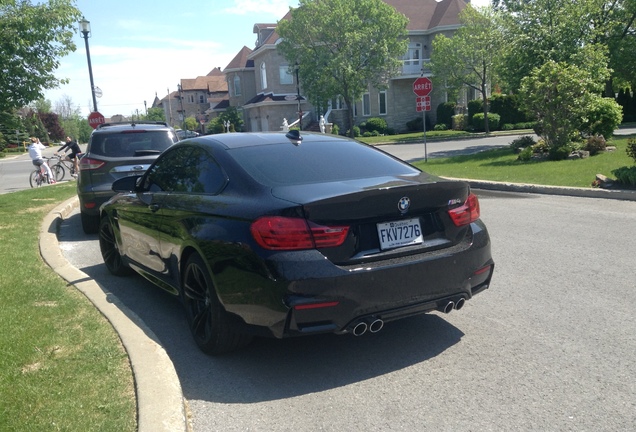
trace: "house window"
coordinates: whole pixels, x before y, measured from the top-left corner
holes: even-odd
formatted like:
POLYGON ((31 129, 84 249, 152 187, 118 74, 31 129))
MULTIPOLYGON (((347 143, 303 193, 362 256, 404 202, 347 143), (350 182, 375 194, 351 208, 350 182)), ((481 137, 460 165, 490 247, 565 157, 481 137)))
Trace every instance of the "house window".
POLYGON ((190 94, 192 95, 188 95, 189 104, 190 103, 194 103, 195 101, 194 95, 190 94))
POLYGON ((241 96, 242 92, 241 91, 241 80, 239 76, 240 75, 235 75, 233 81, 234 96, 241 96))
POLYGON ((279 68, 280 80, 280 84, 283 85, 289 85, 293 84, 293 76, 288 65, 280 65, 279 68))
POLYGON ((368 93, 364 93, 362 99, 362 104, 363 116, 370 116, 370 111, 371 113, 370 106, 370 94, 368 93))
POLYGON ((204 101, 204 97, 203 95, 199 95, 199 103, 202 104, 206 101, 204 101))
POLYGON ((266 67, 265 63, 261 63, 260 70, 261 82, 261 86, 262 90, 263 90, 267 88, 267 84, 266 67))
POLYGON ((381 91, 378 96, 379 98, 379 114, 382 115, 386 115, 387 113, 386 95, 386 91, 381 91))

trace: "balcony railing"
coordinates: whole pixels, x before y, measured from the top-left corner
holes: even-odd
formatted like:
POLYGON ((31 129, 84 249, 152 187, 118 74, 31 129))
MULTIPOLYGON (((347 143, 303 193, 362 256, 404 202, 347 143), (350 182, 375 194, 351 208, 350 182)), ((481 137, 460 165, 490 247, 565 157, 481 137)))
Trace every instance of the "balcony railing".
POLYGON ((423 71, 425 75, 426 74, 430 74, 431 71, 429 67, 430 59, 410 59, 403 61, 402 75, 420 75, 423 71))

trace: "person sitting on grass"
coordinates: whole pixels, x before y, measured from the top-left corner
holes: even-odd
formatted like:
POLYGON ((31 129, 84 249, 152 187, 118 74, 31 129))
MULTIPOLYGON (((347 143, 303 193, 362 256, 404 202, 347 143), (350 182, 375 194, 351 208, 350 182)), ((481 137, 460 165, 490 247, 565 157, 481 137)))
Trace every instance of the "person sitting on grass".
POLYGON ((30 137, 31 145, 28 146, 28 151, 30 156, 32 160, 32 164, 37 167, 41 169, 42 165, 44 167, 46 174, 48 178, 48 183, 52 184, 57 182, 56 181, 49 166, 43 158, 42 155, 42 150, 46 148, 40 141, 38 138, 30 137))
POLYGON ((77 142, 70 137, 67 136, 66 140, 66 144, 61 147, 58 152, 55 153, 56 157, 60 152, 67 151, 65 150, 70 148, 71 152, 67 157, 66 155, 66 160, 72 160, 74 169, 71 173, 72 177, 77 177, 79 170, 79 155, 81 151, 80 147, 77 142))

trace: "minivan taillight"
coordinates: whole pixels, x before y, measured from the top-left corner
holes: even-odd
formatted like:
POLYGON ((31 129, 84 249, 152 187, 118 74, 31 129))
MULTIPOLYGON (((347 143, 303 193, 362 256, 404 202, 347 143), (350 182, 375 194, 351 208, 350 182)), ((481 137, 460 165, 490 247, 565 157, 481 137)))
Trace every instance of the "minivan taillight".
POLYGON ((479 219, 480 215, 480 208, 478 199, 475 194, 471 193, 463 205, 452 209, 448 211, 450 217, 455 225, 459 227, 467 225, 479 219))
POLYGON ((325 226, 319 225, 301 218, 292 218, 276 216, 262 217, 253 222, 250 228, 253 237, 260 246, 266 249, 273 250, 297 250, 340 246, 346 238, 349 230, 349 226, 325 226))
POLYGON ((105 162, 97 159, 87 158, 88 157, 84 157, 82 158, 81 158, 79 163, 80 167, 80 170, 90 170, 97 169, 101 167, 105 164, 105 162))

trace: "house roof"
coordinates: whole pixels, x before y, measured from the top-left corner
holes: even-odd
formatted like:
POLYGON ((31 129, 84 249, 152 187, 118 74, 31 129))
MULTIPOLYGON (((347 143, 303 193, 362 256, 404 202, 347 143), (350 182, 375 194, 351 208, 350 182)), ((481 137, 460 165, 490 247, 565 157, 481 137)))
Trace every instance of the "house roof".
POLYGON ((225 70, 236 69, 253 68, 254 66, 253 60, 249 59, 248 58, 252 51, 249 47, 244 46, 230 62, 226 67, 225 70))
POLYGON ((190 79, 181 79, 181 87, 183 91, 196 91, 194 90, 217 92, 228 91, 225 76, 219 68, 214 68, 208 75, 190 79))
POLYGON ((420 0, 416 1, 410 0, 384 0, 384 2, 392 6, 399 12, 405 15, 409 20, 407 27, 407 31, 423 31, 433 29, 437 27, 456 26, 460 24, 458 16, 459 12, 467 6, 470 1, 464 0, 446 0, 442 1, 430 0, 420 0))

